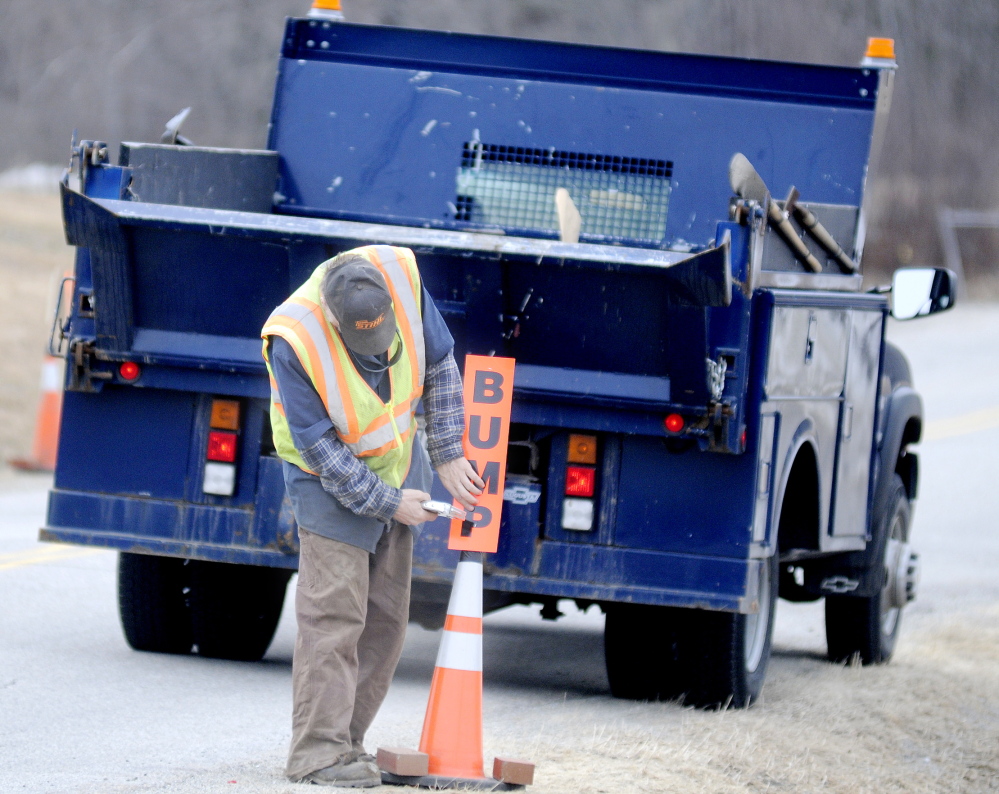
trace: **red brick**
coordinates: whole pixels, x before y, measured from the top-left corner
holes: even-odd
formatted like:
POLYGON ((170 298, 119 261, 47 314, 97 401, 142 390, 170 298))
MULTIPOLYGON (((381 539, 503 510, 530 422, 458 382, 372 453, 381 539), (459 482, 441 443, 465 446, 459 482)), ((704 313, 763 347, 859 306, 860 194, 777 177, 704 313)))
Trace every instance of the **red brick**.
POLYGON ((428 774, 429 756, 416 750, 405 748, 377 748, 377 765, 382 770, 400 776, 423 776, 428 774))
POLYGON ((533 782, 535 765, 531 762, 525 760, 495 757, 493 767, 493 778, 507 783, 519 785, 531 785, 533 782))

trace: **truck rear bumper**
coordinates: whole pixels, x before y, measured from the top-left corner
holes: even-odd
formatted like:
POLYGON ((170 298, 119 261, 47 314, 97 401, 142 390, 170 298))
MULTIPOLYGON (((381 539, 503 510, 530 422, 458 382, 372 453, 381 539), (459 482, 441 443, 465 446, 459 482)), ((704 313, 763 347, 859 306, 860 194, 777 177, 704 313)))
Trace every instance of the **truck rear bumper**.
POLYGON ((130 552, 295 569, 298 565, 298 541, 290 506, 260 490, 256 507, 243 508, 221 505, 193 504, 189 502, 91 493, 56 489, 50 492, 47 525, 40 532, 40 540, 106 547, 130 552))
MULTIPOLYGON (((755 594, 747 595, 747 582, 755 581, 755 573, 760 561, 728 559, 546 541, 543 545, 541 565, 536 576, 492 568, 486 563, 483 585, 485 589, 544 597, 671 606, 747 613, 756 611, 755 594)), ((453 574, 453 569, 422 565, 418 561, 414 564, 413 577, 422 581, 449 582, 453 574)))
MULTIPOLYGON (((747 607, 745 598, 716 592, 583 582, 504 574, 492 574, 484 576, 483 585, 489 590, 549 597, 597 601, 637 603, 739 612, 752 611, 747 607)), ((267 549, 189 541, 174 540, 122 533, 63 527, 45 527, 40 530, 39 540, 102 547, 123 551, 230 563, 298 569, 298 557, 267 549)), ((413 578, 445 584, 450 582, 454 573, 415 565, 413 578)), ((740 564, 741 569, 745 571, 745 563, 740 564)))
MULTIPOLYGON (((47 526, 40 530, 40 540, 111 548, 129 552, 294 569, 298 567, 298 538, 290 511, 278 507, 250 509, 55 489, 50 494, 47 526)), ((485 589, 539 597, 650 604, 749 613, 757 610, 756 595, 748 584, 755 581, 760 560, 725 558, 546 540, 541 544, 532 572, 486 564, 485 589)), ((450 584, 459 553, 447 550, 445 541, 430 530, 418 545, 424 553, 430 545, 436 553, 414 558, 414 580, 450 584)))
POLYGON ((66 543, 102 547, 128 552, 178 557, 239 564, 298 569, 298 556, 259 548, 157 538, 146 536, 86 529, 59 527, 43 527, 38 535, 41 541, 66 543))

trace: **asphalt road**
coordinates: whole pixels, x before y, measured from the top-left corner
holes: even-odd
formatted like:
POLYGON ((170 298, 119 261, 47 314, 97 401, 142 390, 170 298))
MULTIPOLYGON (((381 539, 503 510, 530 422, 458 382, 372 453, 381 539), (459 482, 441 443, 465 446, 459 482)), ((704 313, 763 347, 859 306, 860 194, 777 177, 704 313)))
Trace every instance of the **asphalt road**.
MULTIPOLYGON (((495 752, 538 759, 537 791, 758 791, 775 781, 794 790, 986 790, 999 776, 994 750, 999 728, 999 709, 978 693, 974 704, 956 703, 955 714, 974 714, 973 734, 992 746, 993 760, 962 732, 967 718, 927 716, 946 735, 928 739, 910 731, 896 744, 898 757, 887 758, 883 747, 845 757, 822 755, 839 740, 839 705, 814 715, 817 691, 828 701, 851 700, 866 712, 866 701, 919 687, 927 657, 951 652, 940 626, 970 623, 999 614, 999 535, 994 520, 999 508, 999 358, 990 343, 999 337, 999 306, 971 305, 942 316, 891 327, 890 334, 910 356, 930 421, 920 452, 922 485, 915 514, 915 541, 925 562, 920 599, 907 610, 897 662, 880 669, 836 669, 820 659, 825 650, 821 606, 780 603, 774 657, 763 701, 744 715, 706 715, 671 704, 634 704, 610 699, 602 665, 602 617, 595 609, 551 623, 541 621, 536 610, 517 606, 485 619, 485 736, 487 765, 495 752), (757 752, 732 748, 755 737, 767 738, 766 769, 757 769, 757 752), (958 763, 984 769, 980 778, 956 780, 949 759, 957 752, 958 763), (807 727, 819 737, 804 756, 790 749, 807 727), (683 780, 669 775, 682 767, 683 780)), ((122 639, 116 610, 115 555, 109 551, 38 544, 34 538, 43 520, 48 477, 7 473, 0 478, 0 792, 290 792, 301 790, 281 777, 289 733, 291 659, 295 627, 287 605, 276 637, 263 663, 250 664, 132 652, 122 639)), ((417 744, 440 634, 412 627, 393 689, 369 736, 369 746, 417 744)), ((869 733, 906 731, 907 710, 880 701, 869 733)), ((951 695, 916 691, 925 709, 951 695)), ((957 671, 962 651, 957 648, 946 663, 957 671)))

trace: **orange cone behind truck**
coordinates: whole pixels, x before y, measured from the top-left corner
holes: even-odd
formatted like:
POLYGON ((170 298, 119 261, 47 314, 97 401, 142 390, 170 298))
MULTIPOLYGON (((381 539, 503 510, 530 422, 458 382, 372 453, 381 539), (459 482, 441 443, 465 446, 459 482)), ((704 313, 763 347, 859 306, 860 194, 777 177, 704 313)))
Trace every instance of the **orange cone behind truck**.
POLYGON ((16 468, 29 471, 55 471, 63 392, 62 387, 64 360, 47 354, 43 361, 39 401, 32 450, 30 458, 10 460, 10 464, 16 468))

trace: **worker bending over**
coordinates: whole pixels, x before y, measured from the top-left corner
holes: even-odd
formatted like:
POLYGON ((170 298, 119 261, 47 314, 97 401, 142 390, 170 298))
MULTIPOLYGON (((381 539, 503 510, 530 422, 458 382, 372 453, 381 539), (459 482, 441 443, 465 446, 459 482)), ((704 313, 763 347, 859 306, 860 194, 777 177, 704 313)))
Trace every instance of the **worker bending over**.
POLYGON ((269 317, 262 331, 265 358, 271 382, 271 419, 274 441, 299 530, 300 556, 296 601, 298 633, 293 662, 293 724, 286 773, 290 780, 346 787, 378 786, 379 769, 363 747, 364 736, 384 699, 401 654, 408 617, 414 535, 435 515, 420 507, 429 497, 433 466, 446 489, 469 510, 485 486, 462 452, 464 417, 461 380, 453 354, 454 340, 422 283, 413 253, 405 248, 377 245, 353 249, 326 261, 269 317), (416 408, 422 396, 427 433, 418 430, 416 408))

